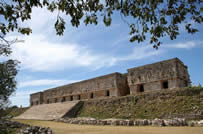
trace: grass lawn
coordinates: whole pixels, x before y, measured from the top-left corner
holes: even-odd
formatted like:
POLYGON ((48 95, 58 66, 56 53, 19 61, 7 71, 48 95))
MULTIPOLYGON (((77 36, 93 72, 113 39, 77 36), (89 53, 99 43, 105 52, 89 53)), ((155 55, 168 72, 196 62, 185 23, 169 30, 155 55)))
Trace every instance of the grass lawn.
POLYGON ((145 127, 139 127, 131 126, 133 127, 121 126, 103 126, 83 125, 78 125, 63 123, 59 122, 47 121, 27 120, 15 120, 17 121, 28 124, 33 125, 46 127, 50 127, 54 132, 54 134, 202 134, 203 130, 203 127, 153 127, 149 126, 145 127))

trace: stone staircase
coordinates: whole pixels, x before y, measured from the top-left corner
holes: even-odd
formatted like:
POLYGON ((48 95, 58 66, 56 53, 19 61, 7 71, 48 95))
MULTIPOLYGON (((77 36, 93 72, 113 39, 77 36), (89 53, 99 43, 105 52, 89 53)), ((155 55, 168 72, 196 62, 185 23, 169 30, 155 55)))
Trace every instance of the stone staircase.
POLYGON ((81 104, 81 102, 79 101, 68 101, 68 102, 47 104, 43 104, 34 106, 31 107, 22 114, 14 119, 24 119, 41 120, 51 120, 58 119, 65 116, 69 116, 68 112, 69 114, 70 112, 70 116, 74 116, 76 114, 72 114, 77 112, 78 108, 80 108, 81 104), (74 113, 73 111, 74 108, 74 113))

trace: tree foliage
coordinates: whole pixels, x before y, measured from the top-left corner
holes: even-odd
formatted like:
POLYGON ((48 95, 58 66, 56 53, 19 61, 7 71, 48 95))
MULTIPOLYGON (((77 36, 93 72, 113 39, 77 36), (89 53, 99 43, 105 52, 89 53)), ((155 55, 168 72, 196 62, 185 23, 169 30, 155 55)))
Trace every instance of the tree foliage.
MULTIPOLYGON (((129 25, 130 31, 129 33, 131 37, 130 42, 138 41, 138 43, 142 42, 147 39, 154 48, 158 48, 161 43, 160 39, 165 36, 169 36, 171 40, 176 39, 179 34, 180 29, 179 26, 180 24, 184 25, 187 32, 192 34, 197 32, 198 30, 193 27, 192 24, 193 22, 201 24, 203 20, 201 13, 200 13, 202 9, 201 4, 201 0, 105 0, 104 2, 101 0, 58 0, 47 4, 49 10, 53 12, 54 10, 58 10, 59 12, 63 12, 71 17, 71 22, 72 26, 78 27, 82 19, 85 24, 98 24, 98 16, 103 16, 103 21, 106 26, 110 26, 112 21, 112 14, 116 13, 120 13, 123 20, 129 25), (132 22, 128 21, 128 18, 131 18, 132 22), (149 39, 146 38, 149 34, 149 39)), ((56 31, 58 35, 62 35, 64 31, 65 27, 64 25, 65 23, 62 17, 58 17, 57 21, 55 25, 56 31)))
MULTIPOLYGON (((20 25, 20 21, 23 22, 26 20, 31 19, 31 14, 33 6, 34 7, 42 7, 46 5, 46 4, 45 0, 43 3, 39 0, 0 0, 0 51, 0 56, 7 57, 12 53, 11 46, 13 44, 18 40, 8 40, 5 38, 8 33, 16 31, 22 34, 30 35, 29 34, 33 31, 28 27, 23 27, 20 25)), ((1 60, 0 63, 0 108, 1 108, 7 103, 8 99, 9 96, 15 91, 16 87, 16 81, 15 77, 16 77, 18 71, 17 69, 18 61, 11 59, 10 59, 6 61, 1 60)))
POLYGON ((59 12, 57 19, 56 17, 55 27, 57 35, 63 35, 65 28, 65 23, 64 18, 59 14, 62 12, 71 17, 70 23, 75 27, 78 27, 82 20, 86 25, 91 24, 98 24, 98 19, 101 15, 103 17, 103 21, 106 26, 110 26, 112 21, 112 14, 119 13, 121 17, 129 26, 130 41, 132 42, 137 41, 138 43, 142 42, 146 40, 156 48, 161 44, 160 38, 167 36, 172 40, 176 39, 179 34, 180 30, 179 25, 184 25, 187 32, 192 34, 197 32, 199 30, 194 28, 193 22, 201 24, 203 20, 201 13, 202 8, 201 5, 201 0, 53 0, 10 0, 10 3, 0 0, 0 15, 4 16, 5 22, 0 22, 0 28, 1 34, 6 35, 8 32, 16 30, 23 34, 29 34, 33 31, 28 27, 23 27, 19 26, 18 21, 22 21, 22 22, 31 18, 32 7, 46 7, 49 11, 53 12, 55 10, 59 12), (130 18, 130 21, 127 19, 130 18))
MULTIPOLYGON (((16 80, 15 78, 17 74, 18 70, 17 71, 17 66, 19 62, 16 60, 5 58, 9 60, 3 60, 3 58, 0 62, 0 109, 4 107, 5 106, 7 106, 8 102, 8 97, 15 91, 16 87, 16 80)), ((17 41, 18 40, 15 40, 9 41, 0 36, 0 59, 2 56, 7 57, 11 54, 11 45, 17 41)))
MULTIPOLYGON (((16 80, 15 78, 17 74, 18 70, 17 71, 17 66, 19 62, 16 60, 9 59, 4 61, 2 60, 0 63, 0 109, 4 107, 5 106, 7 106, 8 102, 8 97, 15 91, 16 87, 16 80)), ((12 51, 10 45, 17 41, 13 40, 15 41, 8 41, 3 38, 0 41, 0 56, 6 56, 6 57, 10 55, 12 51)))
POLYGON ((16 83, 15 76, 17 75, 17 71, 16 67, 18 62, 14 60, 10 60, 0 63, 0 77, 1 75, 0 80, 0 98, 1 102, 3 102, 7 101, 9 96, 15 91, 16 83))

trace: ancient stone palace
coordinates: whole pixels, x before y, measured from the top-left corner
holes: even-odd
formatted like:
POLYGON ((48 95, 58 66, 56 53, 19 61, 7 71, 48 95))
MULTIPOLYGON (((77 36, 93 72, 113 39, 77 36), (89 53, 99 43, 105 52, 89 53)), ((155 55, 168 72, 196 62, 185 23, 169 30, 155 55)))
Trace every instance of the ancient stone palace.
POLYGON ((112 97, 125 96, 131 94, 136 94, 142 92, 148 92, 156 90, 161 90, 172 89, 181 87, 185 87, 191 84, 190 79, 187 69, 187 66, 181 61, 177 58, 171 59, 155 63, 138 67, 132 68, 127 70, 127 73, 122 74, 117 72, 102 76, 82 81, 69 84, 46 90, 42 92, 38 92, 30 95, 30 102, 31 106, 34 105, 54 103, 61 102, 77 100, 94 99, 106 97, 112 97))

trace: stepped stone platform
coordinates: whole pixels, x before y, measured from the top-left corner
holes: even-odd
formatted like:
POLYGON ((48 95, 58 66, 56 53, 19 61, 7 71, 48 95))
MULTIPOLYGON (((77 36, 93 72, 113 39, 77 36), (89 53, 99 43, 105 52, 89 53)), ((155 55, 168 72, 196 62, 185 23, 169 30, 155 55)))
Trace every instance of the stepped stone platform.
POLYGON ((31 107, 22 114, 14 119, 24 119, 41 120, 52 120, 61 118, 65 116, 69 116, 68 117, 74 116, 74 113, 77 112, 77 111, 80 106, 79 106, 81 102, 79 101, 67 101, 69 102, 65 102, 61 103, 62 102, 49 104, 44 104, 33 106, 31 107))

